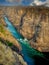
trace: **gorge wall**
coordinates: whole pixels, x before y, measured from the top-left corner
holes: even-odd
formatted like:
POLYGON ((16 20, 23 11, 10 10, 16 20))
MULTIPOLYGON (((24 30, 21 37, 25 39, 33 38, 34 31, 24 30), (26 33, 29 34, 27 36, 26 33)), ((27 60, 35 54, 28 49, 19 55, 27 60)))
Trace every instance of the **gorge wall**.
POLYGON ((3 23, 4 27, 6 24, 4 22, 3 15, 7 15, 9 19, 15 27, 16 29, 17 27, 17 29, 23 36, 29 40, 31 46, 34 48, 43 52, 45 52, 49 51, 49 8, 43 7, 0 7, 0 22, 3 23))

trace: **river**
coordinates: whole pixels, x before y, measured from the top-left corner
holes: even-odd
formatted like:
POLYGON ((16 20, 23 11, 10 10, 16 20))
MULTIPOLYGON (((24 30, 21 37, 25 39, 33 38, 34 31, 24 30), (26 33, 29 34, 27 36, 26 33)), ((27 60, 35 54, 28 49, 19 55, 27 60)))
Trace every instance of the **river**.
MULTIPOLYGON (((24 40, 25 39, 26 42, 27 39, 26 39, 18 32, 17 29, 15 29, 15 28, 9 20, 7 16, 4 16, 4 20, 7 25, 6 27, 6 29, 8 29, 9 31, 13 35, 13 37, 15 37, 17 41, 18 38, 19 40, 23 42, 22 40, 24 40), (21 40, 20 39, 21 39, 21 40)), ((21 52, 23 55, 24 60, 27 62, 28 65, 34 65, 34 59, 30 58, 27 54, 26 47, 24 45, 22 45, 22 51, 21 52)), ((25 42, 24 42, 25 43, 25 42)))

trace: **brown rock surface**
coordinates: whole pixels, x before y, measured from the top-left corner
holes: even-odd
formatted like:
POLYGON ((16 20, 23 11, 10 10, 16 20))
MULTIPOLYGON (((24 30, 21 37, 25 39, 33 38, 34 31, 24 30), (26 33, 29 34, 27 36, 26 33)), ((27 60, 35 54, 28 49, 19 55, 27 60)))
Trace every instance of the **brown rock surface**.
MULTIPOLYGON (((6 41, 6 40, 12 43, 14 44, 12 45, 15 45, 20 51, 21 49, 21 47, 16 39, 12 36, 10 32, 6 29, 5 28, 1 23, 0 25, 0 38, 1 38, 6 41)), ((7 44, 8 44, 8 43, 7 42, 7 44)))
POLYGON ((3 7, 3 8, 1 7, 1 10, 0 11, 4 11, 1 13, 6 14, 8 16, 9 19, 17 29, 24 37, 28 39, 32 47, 36 48, 37 49, 41 50, 42 51, 45 52, 46 51, 46 52, 49 51, 49 8, 46 8, 46 7, 3 7), (38 47, 40 47, 40 49, 38 47), (4 12, 4 13, 3 12, 4 12))
POLYGON ((11 49, 5 45, 3 44, 5 43, 0 42, 0 65, 27 65, 27 64, 23 59, 21 55, 20 55, 16 52, 12 51, 12 49, 11 49))

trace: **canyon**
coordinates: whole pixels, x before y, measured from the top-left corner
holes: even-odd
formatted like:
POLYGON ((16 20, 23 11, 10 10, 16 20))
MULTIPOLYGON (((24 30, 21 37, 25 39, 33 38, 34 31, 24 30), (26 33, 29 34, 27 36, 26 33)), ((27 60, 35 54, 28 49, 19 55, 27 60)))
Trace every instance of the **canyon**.
MULTIPOLYGON (((6 15, 12 24, 13 24, 20 34, 21 34, 26 38, 29 40, 31 47, 32 47, 42 52, 49 52, 49 8, 47 7, 48 8, 44 7, 16 7, 12 6, 14 7, 10 6, 12 7, 5 6, 7 7, 0 6, 0 24, 2 24, 5 28, 6 25, 3 18, 3 15, 6 15)), ((18 44, 15 46, 20 47, 20 45, 18 44)), ((11 37, 10 42, 12 40, 13 40, 11 37)), ((1 35, 0 37, 2 37, 1 35)), ((8 38, 10 38, 9 36, 8 38)), ((7 39, 7 38, 6 37, 6 39, 7 39)), ((12 42, 13 42, 14 41, 12 41, 12 42)), ((14 42, 14 44, 15 44, 15 43, 14 42)))

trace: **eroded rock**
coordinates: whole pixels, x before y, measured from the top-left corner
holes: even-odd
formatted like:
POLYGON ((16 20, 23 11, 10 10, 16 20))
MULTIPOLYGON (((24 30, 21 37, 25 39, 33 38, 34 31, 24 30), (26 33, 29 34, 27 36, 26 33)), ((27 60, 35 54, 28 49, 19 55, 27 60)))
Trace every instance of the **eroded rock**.
POLYGON ((0 42, 0 64, 5 65, 27 65, 27 64, 23 59, 21 55, 20 56, 17 52, 11 51, 13 50, 8 47, 9 46, 3 45, 5 44, 0 42))

